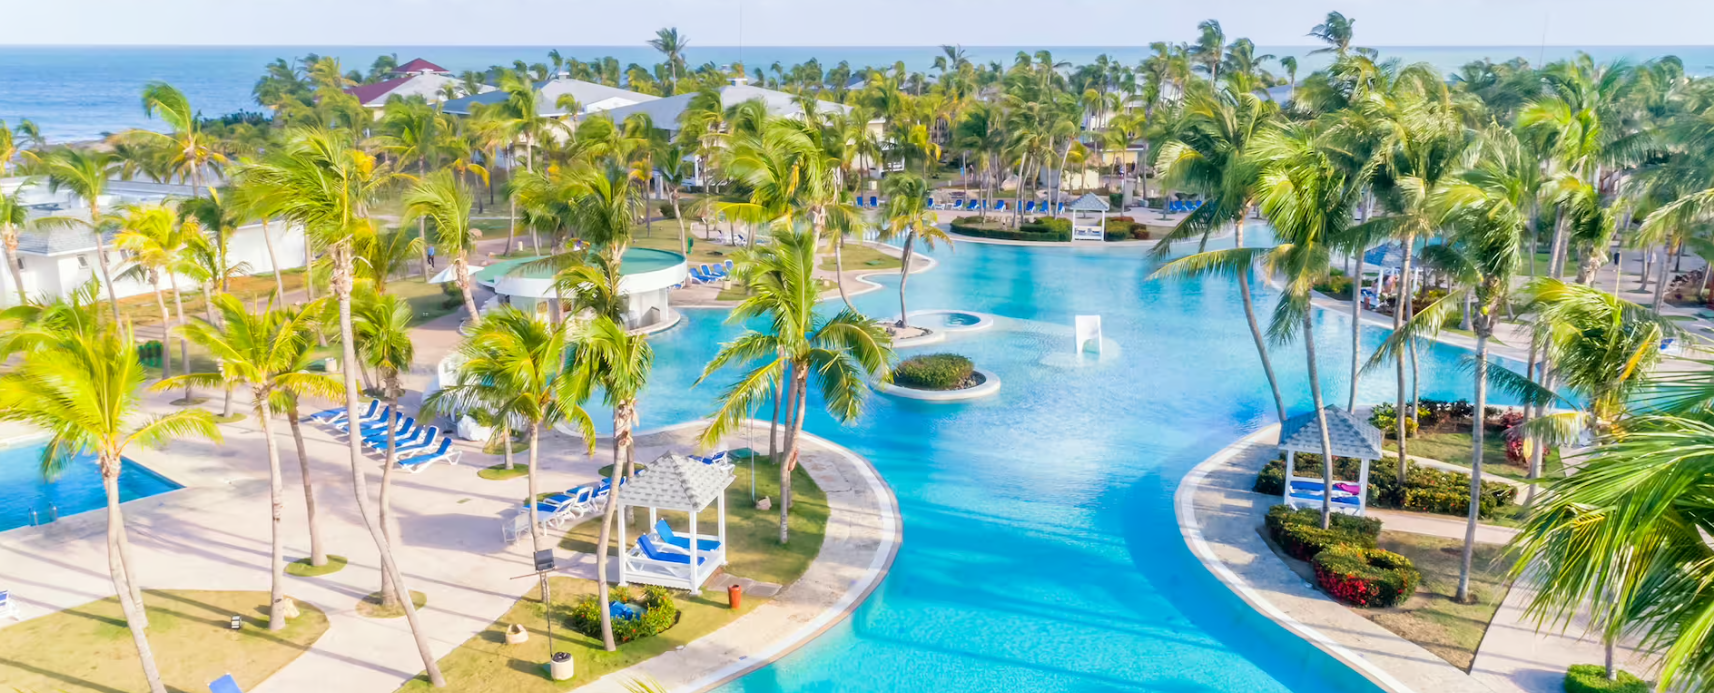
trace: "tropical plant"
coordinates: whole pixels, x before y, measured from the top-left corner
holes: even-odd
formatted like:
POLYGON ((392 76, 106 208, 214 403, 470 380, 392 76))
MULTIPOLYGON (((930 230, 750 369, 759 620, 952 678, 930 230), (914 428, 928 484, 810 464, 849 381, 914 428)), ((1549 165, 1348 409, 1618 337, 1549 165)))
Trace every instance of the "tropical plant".
MULTIPOLYGON (((391 510, 391 493, 401 412, 397 404, 405 392, 400 375, 410 370, 415 353, 409 329, 413 313, 408 303, 399 297, 361 290, 353 297, 352 324, 358 362, 375 373, 381 398, 386 406, 383 470, 378 502, 379 520, 390 545, 398 545, 399 540, 391 510)), ((391 575, 383 571, 380 593, 383 608, 396 608, 408 598, 390 582, 391 575)), ((347 432, 350 438, 364 438, 356 429, 347 432)))
POLYGON ((882 239, 890 241, 899 237, 905 238, 902 245, 899 295, 901 312, 897 327, 908 330, 908 311, 905 298, 906 288, 914 256, 914 244, 919 239, 932 250, 937 240, 951 245, 951 238, 936 225, 937 219, 935 213, 927 209, 928 188, 925 180, 909 174, 897 174, 885 180, 888 199, 883 215, 882 239))
POLYGON ((422 180, 405 195, 406 215, 403 223, 407 224, 413 220, 432 219, 434 223, 436 247, 449 257, 454 271, 454 279, 458 286, 470 321, 474 322, 480 319, 474 296, 468 259, 482 233, 470 223, 471 191, 448 170, 444 170, 422 180))
MULTIPOLYGON (((177 301, 176 266, 185 243, 182 226, 177 223, 173 210, 163 205, 144 205, 125 207, 119 220, 119 233, 112 239, 115 247, 128 253, 126 269, 118 276, 144 280, 151 286, 160 312, 163 341, 169 338, 168 332, 173 323, 162 292, 162 279, 164 274, 170 282, 177 301)), ((172 360, 169 352, 162 355, 163 378, 172 378, 172 360)), ((186 360, 181 363, 188 373, 190 363, 186 360)))
POLYGON ((58 216, 42 218, 36 222, 39 226, 83 229, 92 235, 99 275, 106 292, 114 320, 119 322, 120 316, 104 235, 107 221, 101 208, 101 201, 110 182, 121 177, 123 167, 117 156, 109 152, 61 147, 41 156, 37 169, 47 177, 50 191, 68 190, 84 201, 89 213, 89 219, 58 216))

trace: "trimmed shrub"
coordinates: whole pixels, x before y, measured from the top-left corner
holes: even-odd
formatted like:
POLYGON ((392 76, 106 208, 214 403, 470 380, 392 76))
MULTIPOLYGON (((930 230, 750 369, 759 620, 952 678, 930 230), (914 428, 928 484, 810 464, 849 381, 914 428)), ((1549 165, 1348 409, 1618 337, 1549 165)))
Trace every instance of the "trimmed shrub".
POLYGON ((946 353, 913 356, 900 362, 892 369, 893 383, 905 387, 927 390, 947 390, 960 389, 967 386, 974 373, 974 363, 965 356, 946 353))
MULTIPOLYGON (((1297 524, 1319 526, 1320 516, 1319 510, 1312 508, 1302 508, 1294 509, 1284 504, 1278 504, 1269 509, 1265 521, 1271 533, 1290 524, 1297 524)), ((1382 520, 1342 514, 1336 514, 1330 517, 1333 529, 1354 533, 1368 538, 1372 540, 1377 538, 1382 528, 1382 520)))
POLYGON ((1038 242, 1071 242, 1070 222, 1064 220, 1064 227, 1061 231, 1048 225, 1029 223, 1024 224, 1018 229, 993 228, 977 225, 987 220, 980 218, 967 217, 952 220, 949 227, 955 233, 976 237, 1003 240, 1038 242))
POLYGON ((667 220, 674 220, 678 218, 671 200, 659 202, 659 208, 663 218, 667 220))
POLYGON ((1415 591, 1421 576, 1409 559, 1396 553, 1370 547, 1343 545, 1330 547, 1316 554, 1312 562, 1319 585, 1336 599, 1355 606, 1384 608, 1394 606, 1407 600, 1415 591))
MULTIPOLYGON (((615 586, 609 591, 611 601, 636 607, 641 613, 631 618, 612 618, 614 641, 621 644, 659 634, 675 625, 679 619, 679 611, 666 588, 655 586, 643 586, 640 602, 635 600, 631 588, 615 586)), ((600 606, 596 595, 589 595, 573 606, 567 618, 568 626, 575 631, 597 640, 601 639, 600 606)))
POLYGON ((1647 682, 1625 671, 1618 671, 1616 680, 1607 680, 1604 666, 1593 664, 1583 664, 1570 666, 1563 685, 1566 693, 1650 693, 1650 686, 1647 682))
POLYGON ((1331 527, 1327 529, 1320 528, 1320 511, 1310 508, 1294 510, 1283 504, 1270 508, 1265 521, 1271 537, 1293 558, 1307 561, 1328 548, 1344 545, 1354 545, 1370 548, 1374 547, 1381 527, 1379 520, 1336 514, 1330 517, 1331 527))

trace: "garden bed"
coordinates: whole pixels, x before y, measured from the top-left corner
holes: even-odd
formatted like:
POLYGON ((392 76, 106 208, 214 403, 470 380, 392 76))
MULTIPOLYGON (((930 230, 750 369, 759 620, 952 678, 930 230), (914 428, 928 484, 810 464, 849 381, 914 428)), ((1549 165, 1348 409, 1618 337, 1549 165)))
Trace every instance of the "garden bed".
MULTIPOLYGON (((1407 467, 1405 483, 1401 485, 1397 479, 1398 457, 1392 456, 1370 464, 1367 503, 1369 507, 1436 513, 1463 517, 1468 513, 1469 475, 1426 467, 1410 462, 1407 467)), ((1484 480, 1479 514, 1485 519, 1511 515, 1518 488, 1504 482, 1484 480)), ((1252 491, 1266 495, 1283 497, 1285 468, 1282 457, 1268 462, 1258 474, 1252 491)), ((1299 477, 1318 478, 1322 475, 1321 456, 1299 453, 1296 458, 1294 473, 1299 477)), ((1358 461, 1345 458, 1336 458, 1334 481, 1356 482, 1359 476, 1360 466, 1358 461)))

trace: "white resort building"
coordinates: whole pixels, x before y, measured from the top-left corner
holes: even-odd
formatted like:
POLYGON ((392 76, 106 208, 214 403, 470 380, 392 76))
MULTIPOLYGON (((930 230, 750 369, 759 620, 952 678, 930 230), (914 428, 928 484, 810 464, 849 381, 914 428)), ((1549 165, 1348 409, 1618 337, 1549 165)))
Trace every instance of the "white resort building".
MULTIPOLYGON (((548 80, 537 82, 538 100, 538 115, 560 119, 570 123, 583 116, 659 99, 658 97, 571 78, 566 72, 560 72, 548 80), (576 105, 575 109, 570 108, 563 97, 567 97, 576 105)), ((477 104, 493 104, 506 102, 507 93, 489 88, 482 93, 448 101, 443 106, 443 112, 461 116, 470 116, 477 104)))

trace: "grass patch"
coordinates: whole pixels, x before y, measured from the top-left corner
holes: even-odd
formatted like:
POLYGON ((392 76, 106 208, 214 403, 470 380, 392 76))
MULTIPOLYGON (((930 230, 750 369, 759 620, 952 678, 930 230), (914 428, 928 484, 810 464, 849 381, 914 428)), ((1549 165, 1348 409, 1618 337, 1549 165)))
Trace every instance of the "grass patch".
POLYGON ((330 554, 326 556, 327 562, 324 566, 313 566, 308 557, 288 563, 284 569, 287 574, 299 577, 320 577, 338 572, 348 565, 348 559, 342 556, 330 554))
POLYGON ((1381 610, 1356 610, 1359 614, 1430 651, 1463 670, 1468 671, 1487 628, 1507 592, 1506 575, 1512 564, 1499 545, 1476 544, 1470 585, 1474 603, 1464 604, 1455 601, 1462 547, 1462 541, 1400 532, 1384 532, 1379 537, 1379 547, 1406 556, 1423 575, 1417 594, 1399 607, 1381 610))
MULTIPOLYGON (((841 251, 844 269, 848 271, 857 270, 869 271, 874 270, 897 269, 902 266, 902 261, 871 246, 861 245, 854 242, 847 242, 841 251)), ((823 270, 832 271, 836 270, 836 265, 830 248, 828 248, 821 264, 823 270)))
MULTIPOLYGON (((535 582, 503 617, 439 660, 450 689, 466 693, 544 693, 566 691, 677 648, 710 633, 769 600, 746 595, 740 612, 729 609, 724 595, 706 589, 700 598, 675 591, 673 596, 681 613, 676 626, 658 635, 621 645, 615 652, 605 652, 600 641, 571 631, 565 618, 574 604, 597 589, 594 582, 564 577, 550 577, 555 650, 572 653, 576 676, 568 681, 555 682, 548 679, 544 667, 549 655, 546 628, 546 615, 535 582), (505 645, 505 628, 512 623, 522 624, 530 633, 530 640, 518 645, 505 645)), ((399 688, 400 693, 427 693, 435 690, 421 675, 399 688)))
POLYGON ((527 476, 528 472, 528 464, 515 464, 513 468, 508 470, 503 462, 478 471, 479 478, 490 480, 507 480, 527 476))
MULTIPOLYGON (((764 457, 755 458, 756 497, 768 497, 774 500, 773 508, 766 511, 755 510, 750 493, 750 461, 736 461, 735 480, 727 491, 728 573, 757 580, 787 585, 799 578, 819 553, 829 512, 825 495, 800 465, 793 475, 794 502, 789 521, 789 544, 779 544, 779 467, 764 457)), ((583 522, 572 528, 561 541, 560 548, 593 554, 600 522, 583 522)), ((711 506, 699 516, 699 532, 713 535, 717 520, 715 507, 711 506)), ((628 537, 635 537, 644 530, 648 520, 647 512, 639 510, 627 527, 628 537)), ((663 511, 658 514, 680 532, 688 523, 687 513, 663 511)))
MULTIPOLYGON (((230 672, 240 687, 250 690, 298 657, 328 629, 327 615, 311 605, 299 603, 300 616, 279 633, 267 632, 268 591, 146 590, 144 600, 151 624, 147 635, 166 687, 176 691, 206 691, 208 683, 230 672), (243 616, 245 628, 236 631, 229 629, 232 615, 243 616)), ((131 635, 116 598, 106 598, 0 629, 0 679, 9 690, 75 693, 106 693, 147 690, 131 635)))
MULTIPOLYGON (((1410 439, 1409 452, 1412 456, 1424 457, 1468 468, 1471 460, 1472 436, 1469 432, 1422 432, 1410 439)), ((1491 433, 1484 438, 1483 473, 1518 480, 1526 479, 1528 475, 1527 467, 1510 464, 1505 458, 1505 442, 1502 436, 1491 433)), ((1558 449, 1549 449, 1544 456, 1543 467, 1543 478, 1558 478, 1565 474, 1558 449)), ((1396 440, 1385 440, 1385 450, 1397 452, 1396 440)))
POLYGON ((413 274, 410 279, 392 280, 387 283, 387 293, 401 297, 411 306, 413 317, 410 325, 414 327, 452 313, 462 309, 462 303, 451 301, 439 284, 428 284, 418 275, 413 274))
POLYGON ((229 415, 213 415, 214 422, 220 424, 230 424, 245 419, 246 415, 236 413, 229 415))
MULTIPOLYGON (((404 616, 404 609, 397 607, 386 607, 382 605, 382 596, 380 592, 375 592, 367 595, 358 602, 356 609, 359 615, 369 618, 384 619, 400 618, 404 616)), ((420 610, 426 605, 427 599, 424 593, 412 589, 411 598, 416 608, 420 610)))
MULTIPOLYGON (((258 300, 265 303, 272 298, 276 288, 272 271, 260 274, 234 277, 229 280, 227 290, 249 305, 258 300)), ((160 325, 161 315, 153 290, 119 300, 121 317, 129 319, 135 326, 160 325)), ((200 289, 181 280, 180 284, 185 318, 192 320, 205 317, 205 298, 200 289)), ((282 278, 287 295, 303 290, 306 276, 301 268, 282 271, 282 278)), ((171 289, 164 284, 162 294, 173 319, 177 320, 177 309, 171 289)), ((318 287, 318 295, 327 295, 325 287, 318 287)))
MULTIPOLYGON (((483 453, 489 455, 503 456, 506 452, 506 447, 504 439, 490 441, 484 444, 483 453)), ((516 455, 529 450, 529 440, 528 436, 514 437, 511 446, 512 453, 516 455)), ((514 460, 515 464, 522 467, 527 463, 523 461, 514 460)), ((499 465, 503 468, 504 464, 499 465)))

